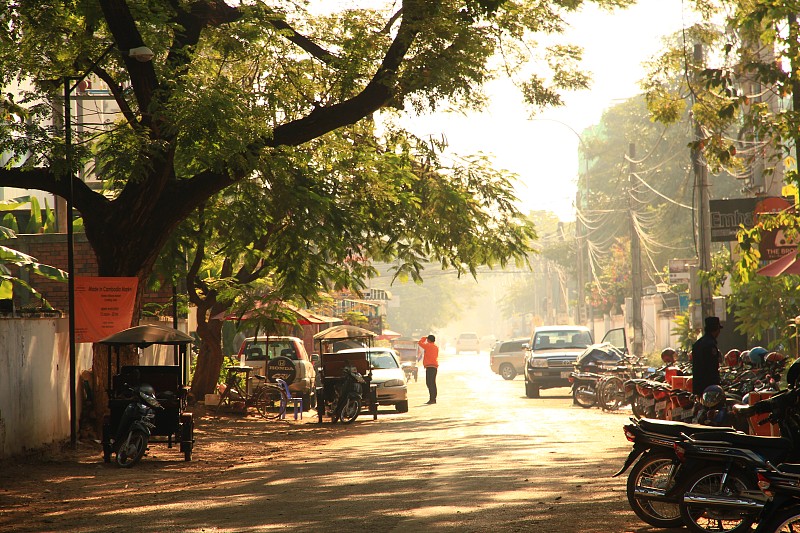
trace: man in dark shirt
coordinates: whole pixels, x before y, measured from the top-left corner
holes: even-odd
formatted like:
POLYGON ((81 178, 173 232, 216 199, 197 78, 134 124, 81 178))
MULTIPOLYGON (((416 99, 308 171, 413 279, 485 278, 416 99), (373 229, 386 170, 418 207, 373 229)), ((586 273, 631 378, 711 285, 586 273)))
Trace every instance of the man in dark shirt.
POLYGON ((712 316, 705 319, 704 335, 694 343, 692 348, 693 388, 694 394, 701 395, 708 386, 720 383, 719 367, 721 356, 716 340, 720 333, 722 328, 718 317, 712 316))

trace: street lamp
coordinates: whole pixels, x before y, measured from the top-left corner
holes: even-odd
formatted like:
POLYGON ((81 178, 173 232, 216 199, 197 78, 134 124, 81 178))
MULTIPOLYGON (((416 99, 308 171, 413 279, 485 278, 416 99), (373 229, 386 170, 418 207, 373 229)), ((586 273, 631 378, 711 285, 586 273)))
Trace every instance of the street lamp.
MULTIPOLYGON (((582 239, 584 239, 583 230, 583 225, 580 219, 580 216, 576 216, 576 237, 578 249, 577 258, 578 282, 578 305, 576 305, 576 324, 583 324, 585 302, 584 285, 585 281, 584 274, 585 269, 582 239)), ((577 138, 584 152, 584 162, 585 170, 584 174, 588 192, 589 167, 588 150, 583 138, 573 127, 566 123, 556 119, 546 118, 533 118, 532 121, 545 121, 557 123, 569 129, 577 138)), ((577 209, 580 215, 580 186, 576 196, 577 209)), ((590 327, 594 335, 593 316, 590 327)))
MULTIPOLYGON (((67 229, 68 297, 69 314, 68 321, 69 356, 70 406, 70 440, 73 447, 77 444, 77 396, 75 324, 75 282, 73 209, 74 195, 74 182, 75 176, 72 169, 73 164, 71 120, 71 104, 70 95, 77 87, 107 55, 115 49, 115 44, 111 44, 104 51, 81 76, 63 76, 64 102, 65 156, 67 171, 68 183, 66 203, 67 229)), ((150 61, 154 55, 153 51, 147 47, 141 46, 123 52, 130 57, 141 62, 150 61)))

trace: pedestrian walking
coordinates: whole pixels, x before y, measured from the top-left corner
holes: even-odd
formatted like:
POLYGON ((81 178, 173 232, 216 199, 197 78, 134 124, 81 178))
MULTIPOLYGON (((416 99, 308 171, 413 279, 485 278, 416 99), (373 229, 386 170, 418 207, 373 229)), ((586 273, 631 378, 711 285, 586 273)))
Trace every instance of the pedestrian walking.
POLYGON ((436 378, 438 371, 438 362, 439 348, 435 343, 435 335, 429 335, 426 337, 422 337, 418 343, 423 351, 421 358, 426 372, 426 382, 429 392, 429 401, 425 404, 436 404, 437 394, 436 378))
POLYGON ((719 366, 721 361, 721 354, 717 345, 717 338, 722 330, 722 326, 717 316, 705 317, 704 335, 693 344, 692 352, 693 391, 695 395, 702 395, 706 388, 711 385, 720 385, 720 380, 719 366))

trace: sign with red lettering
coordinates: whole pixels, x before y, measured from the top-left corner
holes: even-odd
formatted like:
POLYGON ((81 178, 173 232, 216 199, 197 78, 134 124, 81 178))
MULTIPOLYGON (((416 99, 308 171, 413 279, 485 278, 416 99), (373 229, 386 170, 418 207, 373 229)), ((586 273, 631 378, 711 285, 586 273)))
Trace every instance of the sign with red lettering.
POLYGON ((75 277, 75 331, 77 343, 95 342, 130 327, 137 293, 138 279, 134 277, 75 277))

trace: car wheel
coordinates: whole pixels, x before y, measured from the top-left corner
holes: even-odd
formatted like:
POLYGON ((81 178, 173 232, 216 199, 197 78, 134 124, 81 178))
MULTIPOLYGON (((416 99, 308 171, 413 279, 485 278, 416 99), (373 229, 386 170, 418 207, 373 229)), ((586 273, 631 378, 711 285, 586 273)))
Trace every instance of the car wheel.
POLYGON ((527 398, 540 398, 540 391, 539 387, 532 383, 525 381, 525 390, 527 398))
POLYGON ((500 366, 500 373, 502 377, 506 380, 513 380, 516 376, 516 371, 514 367, 510 363, 506 363, 500 366))
POLYGON ((395 404, 395 408, 398 413, 404 413, 408 412, 409 408, 409 405, 407 399, 406 401, 402 401, 395 404))

